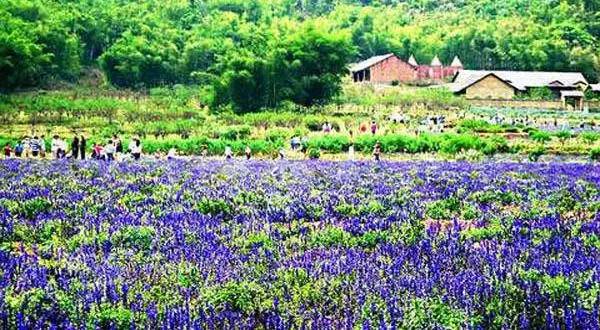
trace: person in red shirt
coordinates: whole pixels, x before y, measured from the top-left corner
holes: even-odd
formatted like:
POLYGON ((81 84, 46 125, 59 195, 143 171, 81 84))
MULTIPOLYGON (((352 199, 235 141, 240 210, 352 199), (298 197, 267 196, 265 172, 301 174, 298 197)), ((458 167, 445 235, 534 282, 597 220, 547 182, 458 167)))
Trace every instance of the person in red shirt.
POLYGON ((12 151, 12 149, 9 143, 6 143, 4 149, 4 154, 5 158, 10 158, 12 151))
POLYGON ((373 154, 375 161, 380 161, 381 153, 381 145, 379 141, 377 141, 374 147, 373 154))
POLYGON ((371 132, 374 136, 376 133, 378 128, 376 122, 374 121, 372 121, 371 126, 371 132))
POLYGON ((359 129, 361 133, 366 133, 367 131, 367 123, 364 122, 360 124, 359 129))

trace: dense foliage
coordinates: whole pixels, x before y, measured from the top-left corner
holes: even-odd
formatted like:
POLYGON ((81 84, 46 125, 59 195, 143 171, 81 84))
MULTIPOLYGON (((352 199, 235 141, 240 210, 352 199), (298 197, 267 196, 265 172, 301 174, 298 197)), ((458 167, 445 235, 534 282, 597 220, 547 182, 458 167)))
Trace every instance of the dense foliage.
POLYGON ((486 329, 519 328, 595 329, 599 327, 600 285, 600 167, 588 165, 553 165, 434 163, 218 162, 118 163, 26 162, 11 160, 0 162, 0 299, 0 328, 102 328, 297 329, 482 328, 486 329))
POLYGON ((437 54, 447 63, 457 54, 468 68, 494 68, 583 71, 590 80, 596 81, 599 68, 597 49, 600 25, 598 0, 530 0, 498 1, 493 0, 445 1, 392 0, 378 1, 219 0, 133 1, 111 0, 88 1, 80 0, 1 0, 0 9, 0 89, 43 85, 56 80, 75 80, 84 66, 101 67, 110 83, 124 87, 146 87, 167 84, 199 83, 208 87, 209 102, 219 105, 230 104, 242 111, 274 106, 285 100, 308 105, 330 99, 338 91, 340 78, 349 62, 392 51, 404 58, 414 53, 418 61, 427 63, 437 54))

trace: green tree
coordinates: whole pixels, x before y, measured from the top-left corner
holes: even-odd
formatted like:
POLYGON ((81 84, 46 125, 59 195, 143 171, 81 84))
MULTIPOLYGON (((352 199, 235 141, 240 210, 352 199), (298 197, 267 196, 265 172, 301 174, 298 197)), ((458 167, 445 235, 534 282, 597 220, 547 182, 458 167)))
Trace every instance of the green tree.
POLYGON ((145 26, 141 34, 136 35, 130 31, 125 32, 123 36, 100 57, 101 64, 110 82, 118 86, 131 87, 142 85, 147 86, 155 86, 163 84, 170 84, 179 82, 182 78, 180 74, 180 49, 176 38, 177 31, 163 27, 156 28, 145 26))

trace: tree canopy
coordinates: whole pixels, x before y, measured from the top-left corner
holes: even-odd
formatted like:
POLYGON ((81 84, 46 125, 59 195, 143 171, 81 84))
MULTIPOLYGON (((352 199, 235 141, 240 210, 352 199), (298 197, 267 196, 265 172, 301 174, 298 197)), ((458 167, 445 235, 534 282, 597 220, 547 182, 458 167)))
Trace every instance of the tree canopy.
POLYGON ((457 54, 466 68, 490 69, 582 71, 590 81, 597 81, 600 70, 600 0, 336 0, 154 0, 138 1, 116 0, 1 0, 0 13, 0 88, 5 90, 41 86, 56 81, 76 81, 84 67, 101 67, 109 83, 119 87, 134 88, 176 84, 202 84, 213 90, 215 104, 231 104, 246 111, 275 106, 284 101, 310 105, 328 100, 336 94, 348 64, 375 55, 393 52, 404 58, 414 55, 419 62, 428 63, 436 54, 447 64, 457 54))

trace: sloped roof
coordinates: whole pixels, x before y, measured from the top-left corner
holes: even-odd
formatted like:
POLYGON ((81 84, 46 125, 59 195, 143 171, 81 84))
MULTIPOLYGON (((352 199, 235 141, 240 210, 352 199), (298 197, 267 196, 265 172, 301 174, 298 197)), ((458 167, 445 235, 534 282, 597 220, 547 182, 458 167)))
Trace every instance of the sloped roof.
POLYGON ((350 71, 355 72, 364 70, 373 66, 391 57, 392 57, 396 56, 392 53, 388 54, 379 56, 375 56, 368 59, 360 62, 350 67, 350 71))
POLYGON ((591 84, 590 87, 592 91, 596 92, 600 92, 600 83, 598 84, 591 84))
POLYGON ((431 66, 442 66, 442 64, 438 56, 436 55, 432 61, 431 64, 431 66))
POLYGON ((418 67, 418 63, 413 55, 411 55, 408 61, 409 64, 416 67, 417 65, 418 67))
POLYGON ((507 85, 513 88, 525 92, 526 88, 515 84, 500 77, 494 72, 489 72, 486 74, 469 76, 470 79, 463 81, 459 81, 461 82, 456 81, 449 85, 450 90, 455 93, 460 92, 467 88, 484 79, 490 76, 492 76, 501 81, 507 85))
POLYGON ((457 57, 459 56, 455 56, 450 66, 453 67, 463 67, 463 65, 459 58, 457 57))
POLYGON ((562 98, 563 97, 584 97, 584 93, 582 91, 578 90, 564 90, 560 92, 562 98))
POLYGON ((558 82, 566 87, 576 87, 578 83, 588 84, 584 76, 578 72, 547 72, 525 71, 497 71, 469 70, 464 70, 458 72, 454 79, 454 89, 456 92, 461 91, 491 74, 519 90, 525 90, 526 88, 556 86, 558 82))

